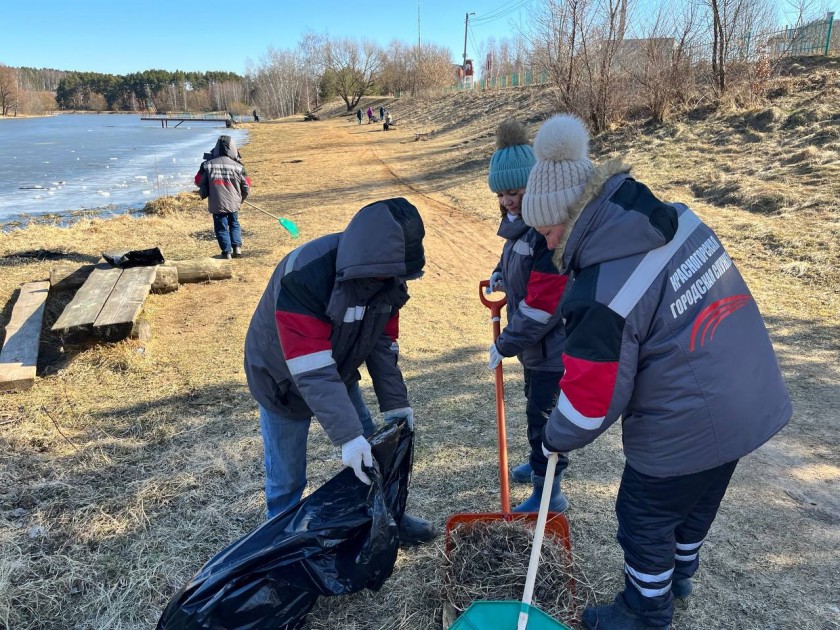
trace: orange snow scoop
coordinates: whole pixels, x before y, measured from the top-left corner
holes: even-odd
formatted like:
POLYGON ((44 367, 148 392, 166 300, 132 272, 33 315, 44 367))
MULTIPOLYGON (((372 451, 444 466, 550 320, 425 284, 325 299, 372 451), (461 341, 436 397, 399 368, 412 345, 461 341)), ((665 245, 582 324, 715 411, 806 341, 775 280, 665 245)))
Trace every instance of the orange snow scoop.
MULTIPOLYGON (((495 386, 498 444, 501 513, 460 513, 450 516, 446 523, 446 551, 448 555, 451 550, 450 534, 457 528, 474 524, 501 521, 516 521, 525 522, 532 526, 537 526, 538 513, 511 513, 507 464, 507 452, 505 418, 503 371, 501 362, 495 369, 495 386)), ((571 551, 568 522, 563 514, 551 512, 547 516, 545 531, 547 535, 562 543, 567 551, 571 551)), ((496 300, 489 299, 483 290, 491 285, 488 280, 479 282, 479 296, 482 303, 490 309, 494 341, 500 334, 501 309, 506 305, 506 297, 496 300)))

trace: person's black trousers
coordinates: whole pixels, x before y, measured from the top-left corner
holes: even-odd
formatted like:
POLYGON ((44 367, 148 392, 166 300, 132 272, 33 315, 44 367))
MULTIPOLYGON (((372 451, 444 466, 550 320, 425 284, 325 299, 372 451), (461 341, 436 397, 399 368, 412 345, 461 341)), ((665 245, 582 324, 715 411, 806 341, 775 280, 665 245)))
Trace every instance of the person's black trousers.
POLYGON ((668 627, 673 616, 673 599, 671 585, 673 580, 691 577, 698 569, 700 548, 716 515, 738 461, 736 460, 712 469, 684 476, 661 478, 645 475, 625 465, 616 503, 618 526, 617 539, 625 554, 625 589, 623 595, 625 602, 630 609, 643 617, 648 625, 654 627, 668 627))
MULTIPOLYGON (((558 372, 550 371, 542 371, 524 368, 524 391, 526 398, 527 436, 531 448, 530 461, 534 474, 541 477, 545 476, 547 465, 547 460, 542 451, 543 430, 553 409, 556 405, 560 390, 559 382, 563 375, 563 371, 558 372)), ((569 462, 568 457, 565 453, 560 453, 555 471, 557 478, 567 467, 569 462)))

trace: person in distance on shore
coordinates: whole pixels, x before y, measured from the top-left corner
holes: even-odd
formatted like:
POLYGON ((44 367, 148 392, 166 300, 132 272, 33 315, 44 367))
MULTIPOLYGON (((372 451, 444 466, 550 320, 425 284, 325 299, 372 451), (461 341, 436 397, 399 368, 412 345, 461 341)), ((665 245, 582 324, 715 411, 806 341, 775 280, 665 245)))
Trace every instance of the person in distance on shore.
POLYGON ((250 192, 251 183, 240 157, 238 150, 230 136, 222 134, 211 152, 205 155, 205 160, 200 166, 195 176, 195 185, 198 186, 201 199, 208 199, 208 210, 213 216, 215 234, 221 251, 222 258, 240 257, 242 253, 242 237, 241 228, 238 218, 238 211, 250 192))
MULTIPOLYGON (((362 466, 372 464, 371 447, 367 440, 376 428, 361 393, 358 369, 365 363, 385 422, 405 418, 413 429, 414 416, 398 361, 399 313, 409 298, 406 281, 421 277, 425 263, 423 240, 425 233, 422 219, 416 208, 403 197, 371 203, 358 211, 344 231, 317 238, 294 249, 277 266, 252 317, 245 340, 245 371, 250 391, 258 403, 265 456, 267 517, 272 518, 298 503, 306 486, 306 448, 311 418, 315 416, 334 445, 341 447, 342 460, 363 483, 371 483, 362 466)), ((400 544, 411 545, 433 540, 437 533, 432 523, 405 513, 400 521, 400 544)))
POLYGON ((787 424, 793 409, 767 330, 748 287, 714 232, 683 204, 662 202, 618 160, 595 166, 588 160, 588 132, 580 119, 560 114, 543 123, 533 142, 537 161, 530 174, 522 203, 523 220, 544 235, 559 270, 575 279, 561 306, 566 335, 559 399, 543 432, 544 453, 565 452, 587 446, 621 417, 625 465, 615 506, 618 523, 617 539, 624 552, 624 588, 611 604, 584 609, 583 622, 586 628, 630 630, 671 627, 675 600, 690 596, 701 549, 740 458, 757 449, 787 424))
MULTIPOLYGON (((504 357, 517 356, 524 369, 524 390, 526 398, 527 435, 531 448, 529 460, 511 470, 514 481, 533 484, 533 494, 521 504, 513 508, 514 512, 538 512, 546 472, 547 460, 541 449, 543 428, 557 400, 560 379, 563 374, 562 354, 565 336, 560 308, 560 303, 567 281, 552 264, 552 252, 539 232, 525 224, 521 216, 521 201, 534 159, 524 126, 516 120, 507 120, 497 128, 497 149, 491 158, 487 185, 497 196, 502 219, 497 234, 505 240, 501 257, 490 277, 490 291, 505 291, 507 299, 507 324, 496 341, 490 347, 489 367, 494 370, 504 357)), ((550 509, 555 512, 565 511, 569 504, 560 487, 563 472, 568 465, 568 459, 564 454, 558 461, 552 489, 550 509)))

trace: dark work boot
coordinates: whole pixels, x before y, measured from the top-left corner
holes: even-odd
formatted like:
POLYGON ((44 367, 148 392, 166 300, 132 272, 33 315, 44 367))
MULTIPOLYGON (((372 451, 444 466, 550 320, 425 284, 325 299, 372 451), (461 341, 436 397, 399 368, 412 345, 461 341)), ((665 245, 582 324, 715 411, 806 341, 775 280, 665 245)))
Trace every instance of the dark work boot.
POLYGON ((237 245, 234 245, 232 254, 234 258, 238 258, 242 256, 242 250, 241 246, 237 245))
POLYGON ((231 252, 222 252, 221 257, 223 259, 231 259, 232 257, 232 256, 231 252))
POLYGON ((400 545, 403 547, 414 546, 431 541, 438 535, 438 531, 432 523, 421 518, 412 516, 404 512, 399 528, 400 545))
MULTIPOLYGON (((512 512, 523 513, 534 512, 538 512, 542 495, 545 478, 534 474, 532 476, 533 490, 532 495, 522 503, 512 509, 512 512)), ((560 489, 560 482, 562 478, 562 473, 555 475, 552 486, 549 507, 549 512, 563 512, 569 507, 569 502, 560 489)))
POLYGON ((650 626, 639 616, 627 607, 621 594, 618 594, 612 604, 585 608, 582 618, 584 627, 590 630, 667 630, 668 626, 650 626))
POLYGON ((690 596, 693 590, 692 582, 690 578, 682 578, 673 580, 671 590, 674 598, 681 600, 690 596))
POLYGON ((511 471, 511 477, 514 482, 519 483, 526 484, 531 482, 531 477, 533 470, 529 461, 527 461, 515 467, 511 471))

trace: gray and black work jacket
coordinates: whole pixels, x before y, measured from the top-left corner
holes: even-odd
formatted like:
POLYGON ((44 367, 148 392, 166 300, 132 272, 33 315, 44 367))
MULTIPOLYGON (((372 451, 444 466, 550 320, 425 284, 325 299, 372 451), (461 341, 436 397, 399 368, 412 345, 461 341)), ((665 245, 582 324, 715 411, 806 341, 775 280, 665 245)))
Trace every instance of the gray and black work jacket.
POLYGON ((422 241, 425 229, 417 209, 403 198, 379 201, 358 211, 344 232, 323 236, 293 250, 277 266, 251 320, 245 343, 245 371, 251 393, 263 408, 291 417, 316 417, 334 444, 340 445, 362 434, 362 428, 346 388, 360 379, 358 368, 365 363, 382 412, 409 406, 407 390, 398 363, 399 311, 409 298, 403 277, 418 276, 425 263, 422 241))
POLYGON ((552 262, 552 251, 548 250, 545 239, 540 233, 526 225, 520 217, 513 221, 503 217, 497 234, 506 240, 499 263, 494 271, 501 273, 507 300, 507 323, 496 342, 496 347, 503 356, 517 356, 525 368, 542 371, 562 372, 563 368, 562 358, 565 336, 560 305, 563 294, 568 290, 567 284, 568 276, 561 274, 552 262))
POLYGON ((580 212, 556 261, 564 271, 575 274, 575 283, 561 306, 566 323, 565 371, 558 403, 545 428, 545 443, 554 450, 566 451, 586 446, 621 416, 624 451, 629 466, 655 478, 692 474, 733 461, 760 447, 784 426, 792 415, 791 401, 761 314, 746 284, 715 233, 685 205, 661 203, 645 185, 628 175, 629 168, 613 162, 598 167, 576 212, 580 212))
POLYGON ((249 195, 251 182, 246 172, 244 164, 240 160, 238 151, 231 141, 226 145, 220 138, 211 153, 213 157, 203 162, 195 176, 195 184, 199 189, 199 194, 202 199, 208 199, 208 211, 215 215, 238 212, 242 203, 249 195))

